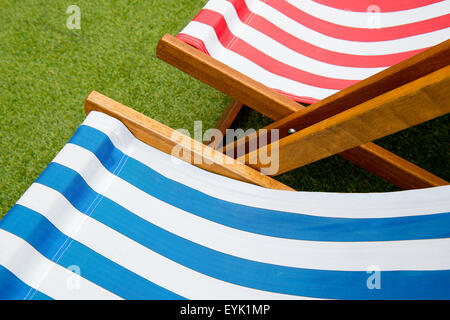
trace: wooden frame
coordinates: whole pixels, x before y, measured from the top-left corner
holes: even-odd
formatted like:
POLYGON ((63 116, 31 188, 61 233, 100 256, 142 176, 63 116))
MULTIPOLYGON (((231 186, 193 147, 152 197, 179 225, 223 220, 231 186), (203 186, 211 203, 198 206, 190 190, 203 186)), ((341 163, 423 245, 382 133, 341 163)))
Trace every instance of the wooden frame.
MULTIPOLYGON (((417 109, 425 99, 430 99, 428 94, 437 92, 438 96, 434 98, 431 110, 425 111, 420 111, 420 118, 424 121, 448 112, 450 108, 449 98, 450 94, 449 90, 441 90, 450 84, 450 67, 446 67, 432 74, 417 80, 420 83, 411 83, 392 92, 388 93, 390 99, 379 97, 363 104, 354 109, 337 115, 322 122, 280 140, 280 154, 279 162, 283 170, 297 164, 299 159, 316 157, 322 155, 335 146, 336 141, 341 142, 340 136, 354 136, 353 144, 359 144, 361 140, 348 131, 359 127, 352 124, 367 119, 386 116, 385 110, 390 110, 389 116, 393 118, 395 126, 386 126, 381 129, 372 130, 367 126, 361 126, 357 136, 363 136, 368 140, 375 134, 383 134, 409 125, 410 121, 417 122, 417 117, 404 117, 405 112, 397 112, 409 107, 407 102, 416 101, 413 108, 417 109), (292 152, 299 149, 291 147, 296 144, 302 144, 307 146, 301 154, 292 152), (318 152, 315 146, 318 142, 323 146, 318 152)), ((182 160, 187 161, 203 169, 234 179, 273 189, 286 190, 295 190, 271 178, 252 168, 263 169, 259 163, 249 166, 199 142, 181 134, 170 128, 138 112, 93 90, 85 100, 85 112, 87 116, 92 111, 103 112, 121 121, 137 139, 166 153, 176 156, 182 160), (178 153, 172 154, 175 146, 181 147, 189 156, 188 158, 178 153)), ((271 148, 270 144, 261 149, 271 148)))
POLYGON ((393 133, 446 114, 450 112, 450 65, 436 71, 356 106, 283 138, 276 142, 276 149, 270 144, 242 156, 239 160, 248 164, 252 167, 263 170, 264 166, 261 162, 266 163, 260 156, 273 152, 277 152, 279 157, 279 174, 352 148, 393 133), (249 163, 252 159, 256 160, 254 164, 249 163))
MULTIPOLYGON (((222 153, 186 136, 181 137, 182 139, 175 138, 182 136, 180 133, 174 135, 175 130, 160 123, 138 112, 93 90, 86 99, 84 108, 87 116, 92 111, 98 111, 109 115, 121 121, 137 139, 166 153, 171 155, 175 146, 181 146, 184 151, 188 153, 191 163, 201 168, 227 177, 262 186, 268 188, 283 190, 295 190, 233 159, 228 157, 222 153), (196 159, 200 161, 193 161, 196 159)), ((186 160, 181 154, 175 154, 179 159, 186 160)))
MULTIPOLYGON (((243 104, 240 102, 232 99, 220 118, 216 124, 215 128, 219 130, 222 134, 222 136, 225 136, 226 132, 227 129, 230 128, 235 119, 242 108, 243 104)), ((220 145, 221 141, 204 141, 204 143, 215 149, 220 145)))
MULTIPOLYGON (((263 128, 267 130, 274 129, 280 129, 280 138, 284 137, 288 135, 288 130, 292 128, 298 131, 364 102, 437 70, 450 64, 450 40, 445 42, 408 59, 358 83, 335 94, 306 108, 302 108, 298 111, 290 114, 290 115, 263 128)), ((245 143, 243 139, 235 144, 245 143)), ((255 135, 252 138, 262 134, 255 135)))
MULTIPOLYGON (((167 34, 159 42, 157 48, 157 57, 230 96, 234 101, 239 101, 276 121, 264 129, 279 129, 281 138, 285 137, 290 129, 301 130, 351 108, 384 93, 437 70, 449 64, 450 50, 450 40, 419 54, 313 105, 305 108, 279 93, 244 75, 172 36, 167 34)), ((342 156, 392 183, 404 188, 410 189, 436 186, 446 184, 447 182, 380 147, 371 142, 361 146, 357 145, 343 150, 342 156)), ((236 143, 246 144, 245 139, 236 143)), ((256 133, 252 138, 259 137, 256 133)))

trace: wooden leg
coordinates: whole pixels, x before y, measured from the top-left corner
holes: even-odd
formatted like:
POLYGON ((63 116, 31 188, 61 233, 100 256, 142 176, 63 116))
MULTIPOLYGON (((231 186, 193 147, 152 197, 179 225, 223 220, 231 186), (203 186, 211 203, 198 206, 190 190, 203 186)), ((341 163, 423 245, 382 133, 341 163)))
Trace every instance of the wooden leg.
POLYGON ((356 148, 350 149, 340 153, 339 155, 353 163, 371 172, 377 172, 377 175, 387 181, 404 189, 415 189, 439 186, 448 184, 448 182, 415 165, 408 161, 384 149, 373 143, 367 143, 356 148))
MULTIPOLYGON (((415 189, 439 186, 448 184, 448 182, 410 162, 379 146, 374 143, 370 142, 340 153, 340 156, 366 170, 375 174, 385 180, 403 189, 415 189)), ((255 150, 250 148, 250 146, 262 146, 261 141, 270 143, 270 134, 258 132, 255 132, 230 144, 223 147, 221 152, 226 153, 226 149, 233 148, 233 152, 230 151, 226 154, 236 154, 236 159, 255 150), (242 150, 242 154, 237 154, 237 150, 242 150)))
MULTIPOLYGON (((232 124, 243 106, 241 102, 232 99, 224 112, 219 120, 216 124, 215 128, 221 132, 223 137, 225 136, 227 128, 228 130, 232 124)), ((221 142, 213 139, 208 141, 203 142, 210 147, 215 149, 221 142)))

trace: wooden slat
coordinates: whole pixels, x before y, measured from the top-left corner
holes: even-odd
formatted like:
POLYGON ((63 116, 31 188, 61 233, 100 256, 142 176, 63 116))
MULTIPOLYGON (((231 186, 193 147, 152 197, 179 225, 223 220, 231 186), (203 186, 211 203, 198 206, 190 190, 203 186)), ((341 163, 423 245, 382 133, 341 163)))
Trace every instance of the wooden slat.
MULTIPOLYGON (((288 130, 292 128, 298 131, 353 107, 373 98, 426 75, 450 64, 450 39, 444 42, 378 73, 362 81, 308 107, 304 107, 297 111, 279 120, 274 122, 263 128, 267 130, 274 129, 278 129, 280 139, 288 135, 288 130)), ((244 139, 236 141, 236 145, 245 144, 244 139)), ((262 134, 255 134, 246 139, 258 137, 262 134)), ((363 152, 358 155, 363 157, 363 152)))
MULTIPOLYGON (((228 130, 232 124, 239 113, 243 106, 244 105, 240 102, 233 99, 232 99, 224 112, 219 120, 216 124, 215 128, 219 130, 222 134, 222 136, 225 136, 227 128, 228 130)), ((208 145, 210 147, 215 149, 221 142, 222 141, 218 141, 214 140, 215 141, 204 141, 204 143, 208 145)))
POLYGON ((233 99, 251 107, 261 113, 272 119, 277 120, 282 118, 300 109, 301 106, 285 96, 281 94, 277 93, 273 90, 233 69, 176 38, 167 34, 159 41, 156 52, 157 57, 198 79, 211 86, 225 93, 233 99))
POLYGON ((339 155, 364 168, 368 168, 369 171, 375 171, 379 172, 380 177, 387 181, 404 189, 411 189, 424 188, 436 186, 447 185, 448 182, 388 151, 373 143, 367 143, 360 146, 340 153, 339 155))
POLYGON ((353 107, 371 99, 424 76, 442 68, 450 64, 450 39, 440 44, 395 65, 331 96, 312 105, 289 115, 280 120, 268 125, 266 129, 276 128, 280 130, 280 138, 284 137, 288 135, 288 129, 293 128, 298 131, 353 107))
MULTIPOLYGON (((408 59, 327 98, 306 108, 300 110, 263 128, 267 131, 279 128, 279 138, 287 137, 288 131, 291 127, 298 131, 354 106, 407 83, 450 64, 450 41, 446 41, 438 45, 408 59)), ((350 161, 392 183, 402 188, 409 189, 439 186, 448 182, 434 175, 382 148, 370 142, 365 145, 348 150, 339 155, 350 161)), ((247 153, 255 150, 249 150, 249 145, 260 145, 261 141, 266 141, 270 144, 270 137, 266 137, 262 130, 238 140, 231 145, 225 147, 221 150, 225 153, 227 147, 236 150, 243 150, 247 153), (260 137, 258 142, 249 142, 260 137)), ((236 152, 230 152, 227 154, 235 154, 239 157, 243 155, 236 152)))
MULTIPOLYGON (((386 181, 391 183, 403 189, 415 189, 447 185, 448 182, 433 174, 410 162, 381 147, 374 143, 369 142, 338 154, 340 156, 366 170, 375 174, 386 181)), ((262 146, 266 144, 270 138, 267 134, 260 130, 223 147, 219 150, 228 155, 234 155, 234 158, 238 158, 254 150, 250 150, 249 146, 262 146)))
MULTIPOLYGON (((340 153, 340 156, 371 172, 376 172, 379 177, 403 189, 414 189, 432 187, 436 186, 447 185, 448 182, 410 162, 379 146, 371 142, 353 148, 340 153)), ((266 134, 262 135, 261 131, 252 133, 247 136, 249 140, 245 141, 243 137, 234 143, 224 147, 221 151, 228 155, 236 155, 235 158, 238 158, 249 152, 247 143, 250 139, 254 142, 250 145, 258 145, 258 143, 266 142, 265 138, 266 134), (258 140, 258 134, 261 135, 258 140), (226 147, 231 148, 229 151, 226 147)))
MULTIPOLYGON (((278 144, 279 166, 278 174, 282 173, 344 151, 429 120, 450 112, 450 65, 379 96, 306 128, 296 133, 281 139, 278 144)), ((250 153, 240 158, 239 161, 248 163, 250 159, 258 159, 257 163, 248 165, 263 171, 264 158, 262 162, 258 158, 258 152, 262 151, 261 155, 277 152, 270 144, 258 150, 250 153)))
MULTIPOLYGON (((225 176, 235 179, 274 189, 287 190, 293 190, 293 189, 243 164, 239 163, 235 160, 226 156, 220 152, 208 147, 201 143, 185 136, 181 141, 174 137, 174 130, 148 117, 103 95, 93 90, 86 99, 85 104, 85 110, 86 114, 93 110, 102 112, 118 119, 127 127, 136 138, 166 153, 171 154, 175 146, 181 146, 188 156, 193 164, 203 169, 225 176)), ((183 160, 183 155, 176 154, 177 157, 183 160)))

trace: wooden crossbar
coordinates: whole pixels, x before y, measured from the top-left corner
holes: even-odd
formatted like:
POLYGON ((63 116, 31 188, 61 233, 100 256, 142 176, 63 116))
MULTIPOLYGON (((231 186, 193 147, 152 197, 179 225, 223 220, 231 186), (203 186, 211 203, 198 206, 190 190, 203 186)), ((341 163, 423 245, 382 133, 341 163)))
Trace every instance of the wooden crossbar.
POLYGON ((85 111, 86 115, 93 111, 98 111, 109 115, 121 121, 137 139, 166 153, 171 154, 185 161, 187 161, 201 168, 227 177, 262 186, 268 188, 284 190, 293 190, 293 189, 233 159, 226 156, 222 153, 209 147, 166 126, 93 90, 85 100, 85 111), (181 152, 172 153, 175 147, 181 148, 181 152))
POLYGON ((272 152, 277 152, 279 159, 279 168, 278 173, 282 173, 344 151, 407 128, 446 114, 450 111, 450 66, 446 66, 416 80, 376 97, 350 109, 308 127, 282 139, 275 144, 270 144, 243 156, 238 160, 246 163, 255 168, 260 169, 264 172, 264 163, 268 160, 259 158, 267 154, 273 156, 272 152))
MULTIPOLYGON (((336 114, 349 109, 354 106, 439 69, 450 64, 450 39, 385 70, 329 97, 308 107, 295 112, 288 116, 267 126, 260 130, 236 141, 231 145, 223 147, 222 152, 229 154, 234 154, 236 158, 240 157, 244 154, 252 151, 249 146, 261 146, 262 142, 270 143, 270 135, 266 137, 266 133, 273 129, 279 129, 279 138, 287 137, 289 129, 300 130, 336 114)), ((369 143, 347 150, 339 155, 363 168, 404 189, 423 188, 449 184, 448 182, 375 144, 370 142, 369 143)))
POLYGON ((271 129, 275 128, 279 129, 280 139, 288 135, 288 130, 292 128, 298 131, 311 125, 321 121, 364 102, 394 89, 449 65, 450 63, 450 39, 444 42, 378 73, 360 82, 306 108, 302 108, 296 112, 289 115, 269 125, 264 129, 271 129))

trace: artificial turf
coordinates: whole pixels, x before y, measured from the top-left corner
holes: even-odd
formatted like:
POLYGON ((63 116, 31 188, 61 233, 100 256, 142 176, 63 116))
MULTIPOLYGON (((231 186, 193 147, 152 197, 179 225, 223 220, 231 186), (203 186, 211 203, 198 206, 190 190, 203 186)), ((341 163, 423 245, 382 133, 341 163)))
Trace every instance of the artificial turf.
MULTIPOLYGON (((202 120, 204 130, 215 124, 229 100, 225 95, 181 72, 156 58, 155 49, 159 38, 165 33, 177 34, 207 1, 203 0, 139 0, 95 1, 1 0, 0 6, 0 218, 4 215, 68 140, 84 118, 83 101, 91 90, 96 90, 174 128, 193 129, 193 120, 202 120), (81 8, 81 30, 68 30, 66 8, 74 3, 81 8)), ((399 190, 375 176, 335 156, 282 175, 278 179, 300 190, 348 192, 375 192, 399 190)), ((448 163, 449 155, 449 118, 447 116, 377 141, 383 146, 447 180, 450 178, 448 163)), ((244 110, 235 126, 258 128, 268 121, 255 112, 244 110)))

